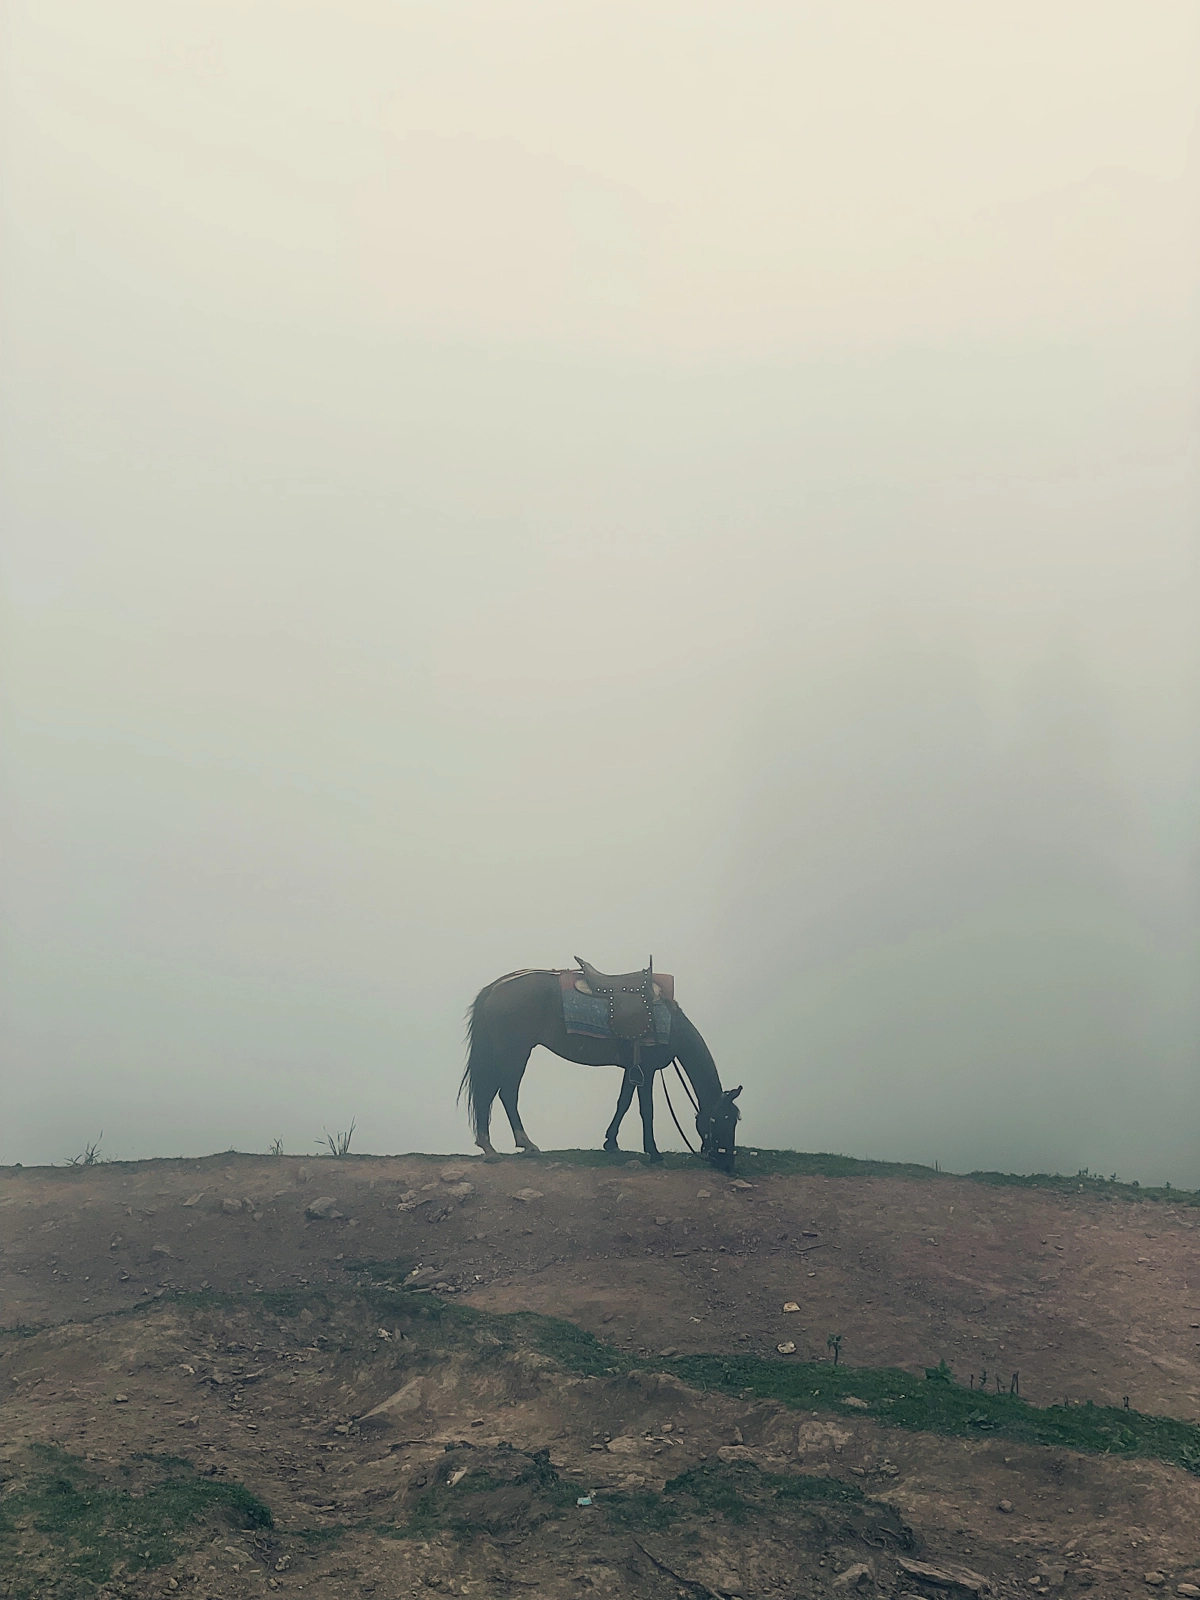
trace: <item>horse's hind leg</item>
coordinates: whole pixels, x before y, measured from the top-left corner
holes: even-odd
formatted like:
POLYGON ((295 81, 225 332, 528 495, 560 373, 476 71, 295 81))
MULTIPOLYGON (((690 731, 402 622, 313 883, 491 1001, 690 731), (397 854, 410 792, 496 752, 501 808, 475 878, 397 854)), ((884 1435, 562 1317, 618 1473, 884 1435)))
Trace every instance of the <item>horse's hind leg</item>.
POLYGON ((510 1123, 514 1140, 518 1147, 528 1152, 538 1153, 538 1147, 530 1140, 523 1127, 518 1108, 518 1097, 520 1084, 530 1053, 527 1049, 523 1057, 509 1059, 502 1068, 499 1095, 510 1123))
POLYGON ((618 1139, 620 1126, 631 1105, 634 1092, 634 1080, 627 1069, 624 1073, 622 1083, 614 1116, 605 1134, 604 1147, 605 1151, 615 1151, 619 1150, 618 1139))

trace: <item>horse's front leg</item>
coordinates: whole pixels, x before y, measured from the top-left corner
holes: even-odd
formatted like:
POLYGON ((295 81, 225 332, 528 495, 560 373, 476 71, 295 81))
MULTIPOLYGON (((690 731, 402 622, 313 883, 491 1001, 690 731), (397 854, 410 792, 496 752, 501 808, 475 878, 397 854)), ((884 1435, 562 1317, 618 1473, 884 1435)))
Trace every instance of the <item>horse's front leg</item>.
POLYGON ((627 1068, 624 1073, 615 1113, 605 1135, 604 1147, 606 1151, 618 1151, 618 1137, 621 1124, 631 1105, 634 1092, 634 1081, 627 1068))
POLYGON ((643 1129, 643 1149, 651 1163, 661 1162, 663 1157, 656 1147, 653 1126, 653 1097, 655 1074, 651 1071, 638 1087, 639 1106, 643 1129))

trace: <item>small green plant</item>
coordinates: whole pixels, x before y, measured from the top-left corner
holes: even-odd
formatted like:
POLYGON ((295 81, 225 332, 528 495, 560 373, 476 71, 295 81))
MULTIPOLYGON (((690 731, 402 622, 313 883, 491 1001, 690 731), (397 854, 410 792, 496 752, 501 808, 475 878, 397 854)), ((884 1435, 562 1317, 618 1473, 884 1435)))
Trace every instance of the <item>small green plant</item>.
POLYGON ((925 1376, 928 1381, 947 1384, 953 1382, 953 1372, 943 1357, 936 1368, 925 1368, 925 1376))
POLYGON ((272 1140, 269 1149, 269 1154, 274 1157, 281 1157, 284 1153, 283 1141, 281 1137, 272 1140))
POLYGON ((836 1367, 839 1364, 841 1348, 843 1337, 841 1333, 829 1335, 826 1342, 826 1348, 832 1351, 833 1359, 833 1363, 836 1367))
POLYGON ((348 1129, 331 1136, 327 1129, 322 1138, 317 1140, 318 1145, 323 1144, 327 1146, 330 1154, 336 1157, 343 1157, 349 1154, 351 1142, 356 1126, 356 1119, 352 1119, 351 1123, 348 1129))
POLYGON ((103 1159, 98 1154, 103 1137, 103 1129, 96 1140, 86 1144, 83 1151, 67 1159, 66 1165, 73 1167, 83 1166, 90 1167, 101 1163, 103 1159))

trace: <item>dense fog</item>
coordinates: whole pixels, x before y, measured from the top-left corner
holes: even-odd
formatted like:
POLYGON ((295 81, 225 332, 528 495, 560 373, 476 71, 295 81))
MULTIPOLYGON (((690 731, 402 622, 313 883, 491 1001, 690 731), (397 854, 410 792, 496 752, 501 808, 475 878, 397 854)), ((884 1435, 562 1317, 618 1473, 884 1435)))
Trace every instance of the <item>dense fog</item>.
MULTIPOLYGON (((314 1146, 356 1117, 359 1150, 468 1149, 458 1091, 465 1007, 488 980, 522 966, 638 967, 652 954, 742 1096, 744 1141, 973 1169, 1078 1170, 1200 1187, 1200 615, 1196 550, 1199 14, 1189 4, 715 4, 161 5, 40 0, 9 7, 3 78, 2 994, 5 1089, 0 1162, 63 1160, 100 1135, 109 1157, 314 1146)), ((620 1080, 536 1052, 522 1090, 526 1128, 545 1147, 599 1144, 620 1080)))

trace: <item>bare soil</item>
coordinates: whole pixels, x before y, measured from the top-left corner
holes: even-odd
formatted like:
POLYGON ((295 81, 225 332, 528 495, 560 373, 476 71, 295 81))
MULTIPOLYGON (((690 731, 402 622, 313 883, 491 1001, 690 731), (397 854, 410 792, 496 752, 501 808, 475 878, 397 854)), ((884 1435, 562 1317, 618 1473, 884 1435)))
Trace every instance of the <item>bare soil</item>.
POLYGON ((553 1159, 227 1157, 0 1172, 0 1393, 3 1397, 0 1596, 411 1595, 415 1594, 720 1596, 1056 1594, 1110 1597, 1200 1585, 1200 1477, 1169 1463, 890 1428, 844 1404, 836 1415, 690 1387, 656 1361, 695 1351, 820 1360, 836 1332, 848 1367, 924 1369, 944 1358, 962 1382, 1013 1380, 1032 1405, 1091 1401, 1200 1422, 1200 1209, 942 1178, 756 1176, 742 1189, 705 1167, 579 1166, 553 1159), (421 1305, 560 1316, 643 1360, 639 1370, 577 1371, 494 1322, 423 1315, 421 1305), (370 1286, 390 1276, 427 1292, 397 1296, 385 1322, 370 1286), (178 1525, 142 1540, 134 1514, 170 1505, 178 1525))

